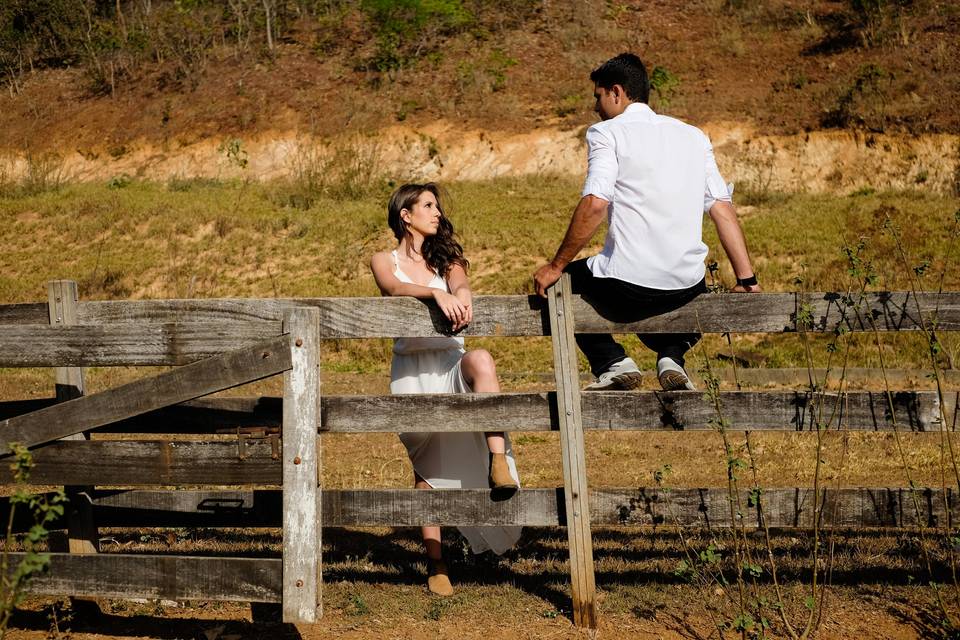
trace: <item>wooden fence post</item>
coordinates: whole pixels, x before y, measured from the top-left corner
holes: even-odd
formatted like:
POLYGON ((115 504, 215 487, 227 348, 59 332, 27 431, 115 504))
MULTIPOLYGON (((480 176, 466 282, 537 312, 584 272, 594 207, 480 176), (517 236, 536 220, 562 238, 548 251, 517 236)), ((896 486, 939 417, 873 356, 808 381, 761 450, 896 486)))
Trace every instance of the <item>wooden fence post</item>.
POLYGON ((284 331, 289 335, 293 369, 284 373, 282 442, 282 480, 283 564, 282 609, 284 622, 314 622, 321 614, 321 543, 319 478, 320 474, 320 448, 319 309, 300 307, 284 313, 284 331))
MULTIPOLYGON (((69 500, 67 505, 68 543, 69 552, 83 554, 98 552, 98 531, 94 521, 91 494, 93 487, 68 486, 64 488, 69 500)), ((66 280, 55 280, 47 282, 49 322, 51 326, 65 326, 77 324, 78 289, 76 281, 66 280)), ((85 376, 83 367, 57 367, 55 371, 56 393, 56 402, 63 402, 83 396, 85 391, 85 376)), ((79 433, 63 438, 65 440, 90 440, 89 433, 79 433)))
POLYGON ((555 372, 562 460, 563 466, 566 521, 569 548, 574 620, 575 625, 593 630, 597 628, 596 598, 584 440, 582 420, 577 350, 574 338, 574 323, 570 277, 565 273, 559 281, 548 290, 548 299, 555 372))

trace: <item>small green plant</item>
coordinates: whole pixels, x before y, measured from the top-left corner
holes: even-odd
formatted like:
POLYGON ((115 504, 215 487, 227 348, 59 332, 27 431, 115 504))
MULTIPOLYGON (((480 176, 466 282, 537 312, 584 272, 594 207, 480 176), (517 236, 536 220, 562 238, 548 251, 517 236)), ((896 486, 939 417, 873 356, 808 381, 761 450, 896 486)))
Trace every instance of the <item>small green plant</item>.
POLYGON ((361 7, 376 34, 376 52, 367 62, 368 68, 382 72, 395 72, 434 52, 439 37, 458 32, 470 27, 475 21, 473 14, 465 8, 461 0, 362 0, 361 7))
POLYGON ((500 91, 506 87, 506 71, 510 68, 518 64, 517 59, 510 56, 500 49, 494 49, 488 57, 486 67, 486 71, 492 78, 491 90, 495 92, 500 91))
POLYGON ((248 154, 243 148, 242 140, 235 138, 223 141, 218 147, 217 151, 226 157, 227 163, 239 169, 246 169, 249 163, 248 154))
POLYGON ((879 46, 890 40, 894 36, 899 36, 901 44, 909 44, 909 33, 903 21, 903 4, 910 4, 895 0, 848 0, 847 3, 854 17, 854 22, 864 47, 879 46))
POLYGON ((556 115, 561 118, 575 114, 584 107, 584 99, 582 94, 576 93, 565 95, 560 101, 555 110, 556 115))
POLYGON ((122 189, 130 185, 133 179, 129 175, 124 173, 111 177, 106 184, 109 189, 122 189))
POLYGON ((667 109, 679 88, 681 83, 680 79, 674 74, 662 66, 655 66, 652 71, 650 77, 650 87, 657 97, 659 106, 667 109))
POLYGON ((425 617, 430 620, 437 621, 441 620, 444 616, 457 608, 462 603, 462 599, 459 595, 454 597, 440 598, 432 599, 426 611, 425 617))
POLYGON ((9 443, 13 461, 9 465, 14 477, 14 490, 9 499, 9 509, 3 549, 0 553, 0 639, 4 636, 15 607, 22 601, 26 584, 32 576, 46 569, 49 563, 49 554, 39 551, 46 543, 49 533, 47 527, 54 521, 63 516, 66 497, 62 488, 45 495, 34 494, 26 489, 33 463, 32 456, 26 447, 18 443, 9 443), (17 511, 25 508, 35 522, 21 538, 14 533, 15 518, 17 511), (19 540, 24 552, 20 560, 14 565, 15 559, 11 551, 19 540))
POLYGON ((861 66, 846 87, 841 88, 833 106, 826 110, 821 120, 822 126, 843 128, 854 126, 864 127, 872 131, 883 132, 886 120, 887 91, 892 83, 893 75, 880 66, 872 63, 861 66))
POLYGON ((369 614, 370 610, 369 606, 364 598, 360 594, 355 594, 350 597, 350 604, 349 615, 356 616, 361 616, 369 614))

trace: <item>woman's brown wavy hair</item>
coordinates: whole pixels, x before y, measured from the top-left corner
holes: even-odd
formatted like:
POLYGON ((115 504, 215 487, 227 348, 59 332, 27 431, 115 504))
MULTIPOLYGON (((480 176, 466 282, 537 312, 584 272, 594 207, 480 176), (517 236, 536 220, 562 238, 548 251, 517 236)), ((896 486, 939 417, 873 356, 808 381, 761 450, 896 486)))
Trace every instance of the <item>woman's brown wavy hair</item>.
POLYGON ((400 216, 402 209, 411 210, 422 194, 428 191, 436 197, 440 218, 436 234, 425 238, 421 250, 426 263, 444 278, 453 265, 459 265, 467 270, 470 262, 464 257, 462 246, 457 242, 452 224, 444 213, 440 188, 434 182, 425 184, 406 184, 393 191, 388 204, 388 224, 399 242, 408 234, 407 225, 400 216))

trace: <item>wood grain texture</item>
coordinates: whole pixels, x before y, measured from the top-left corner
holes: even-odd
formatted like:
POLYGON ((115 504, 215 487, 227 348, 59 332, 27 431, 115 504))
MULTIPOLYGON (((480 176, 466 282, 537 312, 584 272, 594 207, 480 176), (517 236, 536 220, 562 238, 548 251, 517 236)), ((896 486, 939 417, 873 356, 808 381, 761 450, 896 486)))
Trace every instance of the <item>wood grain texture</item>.
POLYGON ((282 332, 280 322, 260 322, 219 324, 190 322, 154 324, 146 323, 83 326, 37 325, 0 325, 0 366, 11 367, 72 366, 128 366, 183 365, 205 358, 249 346, 278 335, 282 332))
MULTIPOLYGON (((81 324, 197 322, 234 323, 279 320, 285 310, 300 305, 320 308, 322 338, 429 336, 444 332, 449 327, 435 305, 410 298, 339 298, 253 299, 207 299, 139 301, 81 301, 78 316, 81 324)), ((683 332, 701 330, 708 333, 731 331, 769 333, 796 331, 796 310, 803 304, 810 304, 814 319, 812 331, 832 331, 839 323, 848 324, 855 330, 869 329, 869 323, 855 321, 856 314, 844 312, 854 309, 843 301, 844 293, 817 292, 804 294, 787 293, 703 295, 675 312, 650 318, 602 317, 590 304, 576 296, 574 302, 577 332, 683 332)), ((474 322, 462 334, 479 336, 544 335, 550 333, 543 300, 533 296, 476 296, 474 322)), ((909 292, 870 292, 857 306, 861 317, 874 316, 881 331, 917 329, 920 316, 909 292)), ((936 317, 940 330, 960 329, 960 291, 937 294, 920 294, 917 298, 924 316, 936 317)), ((0 324, 42 323, 47 311, 40 305, 0 305, 0 324)))
POLYGON ((840 325, 854 331, 871 331, 875 326, 878 331, 899 331, 920 329, 923 323, 940 331, 952 331, 960 329, 960 292, 928 293, 914 294, 902 291, 868 293, 861 298, 838 293, 824 293, 798 294, 798 303, 809 305, 812 312, 813 331, 832 331, 840 325))
MULTIPOLYGON (((164 486, 187 485, 280 485, 282 477, 279 452, 275 453, 269 441, 250 441, 243 448, 244 458, 240 457, 238 442, 192 442, 161 440, 147 441, 141 440, 109 441, 96 440, 92 441, 56 441, 33 451, 35 465, 30 474, 30 485, 95 485, 164 486)), ((14 480, 7 464, 0 464, 0 483, 10 483, 14 480)))
MULTIPOLYGON (((139 598, 185 600, 211 600, 276 603, 280 601, 281 560, 269 558, 231 558, 118 554, 76 555, 55 553, 50 555, 50 570, 32 577, 27 584, 27 592, 39 595, 62 595, 113 598, 139 598)), ((19 562, 23 553, 11 553, 12 561, 19 562)))
POLYGON ((274 375, 290 368, 290 354, 286 338, 280 337, 256 345, 203 360, 174 370, 136 381, 93 395, 78 398, 24 415, 6 419, 0 423, 0 455, 9 453, 7 443, 20 442, 31 447, 167 406, 274 375))
POLYGON ((48 308, 46 303, 27 303, 23 304, 12 304, 0 305, 0 325, 31 324, 42 324, 47 321, 48 315, 48 308))
MULTIPOLYGON (((68 533, 67 542, 69 553, 97 553, 99 549, 99 534, 93 517, 92 506, 89 496, 93 489, 93 486, 65 486, 68 533)), ((78 289, 76 281, 56 280, 48 282, 48 308, 49 322, 51 326, 68 326, 77 324, 78 289)), ((82 367, 58 367, 55 371, 55 392, 57 402, 63 402, 83 396, 85 392, 85 373, 82 367)), ((89 431, 66 436, 65 440, 90 440, 89 431)), ((51 550, 58 551, 54 546, 52 542, 51 550)))
POLYGON ((283 515, 283 590, 282 609, 284 623, 313 623, 320 614, 321 534, 319 514, 321 498, 318 486, 320 459, 318 428, 320 423, 319 330, 319 312, 312 308, 298 308, 285 312, 284 329, 288 335, 292 366, 284 375, 284 393, 282 435, 283 515))
POLYGON ((593 630, 597 628, 596 595, 588 489, 577 351, 574 335, 575 316, 573 311, 570 275, 565 274, 547 291, 556 383, 557 418, 560 434, 567 530, 568 536, 574 620, 575 625, 593 630))
MULTIPOLYGON (((321 399, 322 432, 485 431, 494 427, 516 432, 558 430, 556 395, 551 393, 443 394, 368 396, 326 396, 321 399), (397 424, 396 415, 418 415, 416 423, 397 424)), ((936 391, 893 391, 894 414, 890 413, 885 392, 860 391, 818 394, 790 391, 733 391, 720 393, 724 415, 731 421, 731 429, 812 431, 818 422, 830 429, 892 431, 894 415, 901 430, 934 431, 939 429, 936 391)), ((581 394, 583 426, 588 430, 710 430, 715 409, 697 392, 643 392, 594 392, 581 394)), ((278 427, 281 421, 282 398, 262 397, 201 398, 103 427, 103 432, 146 433, 212 433, 244 426, 278 427)), ((947 416, 952 419, 956 393, 947 395, 947 416)), ((6 406, 0 402, 0 415, 6 406)))
MULTIPOLYGON (((563 526, 566 522, 563 489, 523 489, 508 501, 493 501, 487 489, 422 491, 410 489, 363 490, 327 490, 323 513, 325 526, 418 526, 428 524, 451 526, 481 523, 487 525, 563 526)), ((590 491, 591 522, 595 525, 712 527, 731 527, 727 490, 722 488, 605 488, 590 491)), ((234 523, 249 522, 243 518, 257 513, 262 526, 274 526, 281 520, 277 496, 268 492, 211 492, 185 491, 172 498, 165 492, 133 491, 95 499, 98 517, 109 517, 113 526, 136 526, 144 514, 152 513, 151 522, 167 522, 170 527, 184 518, 207 514, 207 522, 230 522, 227 517, 232 514, 234 523)), ((822 510, 824 525, 839 527, 905 527, 942 525, 945 517, 943 494, 940 489, 921 488, 914 492, 920 507, 920 519, 909 488, 849 488, 822 490, 822 510)), ((767 488, 761 492, 761 509, 769 527, 808 528, 813 526, 813 494, 810 488, 767 488)), ((760 524, 760 514, 745 490, 739 496, 744 509, 735 523, 752 529, 760 524)), ((948 489, 947 498, 952 519, 960 515, 955 493, 948 489)))
MULTIPOLYGON (((296 306, 316 306, 321 312, 322 338, 388 337, 434 335, 447 329, 448 324, 434 304, 408 298, 302 298, 298 299, 233 299, 93 302, 81 303, 80 321, 86 325, 108 322, 235 321, 278 319, 284 310, 296 306)), ((812 304, 815 321, 813 331, 832 331, 841 316, 843 293, 817 292, 806 294, 787 293, 703 295, 677 311, 650 318, 614 317, 605 310, 598 311, 579 296, 573 297, 577 332, 677 332, 701 330, 705 332, 771 332, 796 331, 796 313, 799 303, 812 304)), ((475 300, 474 321, 464 335, 546 335, 549 331, 544 302, 536 296, 478 296, 475 300)), ((909 292, 876 292, 867 294, 858 307, 885 320, 878 325, 881 330, 915 329, 919 318, 909 292)), ((960 292, 945 292, 941 294, 920 294, 917 299, 924 314, 936 314, 941 328, 947 330, 960 329, 960 292)), ((857 331, 864 325, 852 325, 857 331)))
MULTIPOLYGON (((510 500, 491 500, 490 490, 327 489, 323 491, 322 526, 418 526, 426 524, 453 526, 481 523, 486 525, 563 526, 566 522, 563 488, 520 489, 510 500)), ((282 523, 281 490, 224 491, 220 490, 98 490, 92 495, 95 515, 101 526, 130 527, 277 527, 282 523)), ((607 526, 640 526, 729 527, 731 523, 726 488, 676 488, 669 490, 652 487, 595 488, 589 492, 591 524, 607 526)), ((945 521, 944 494, 940 488, 918 488, 915 493, 901 487, 822 489, 823 521, 826 526, 848 528, 907 527, 942 525, 945 521), (914 495, 920 507, 918 520, 914 495)), ((813 525, 813 497, 811 488, 764 488, 760 496, 763 513, 769 527, 810 529, 813 525)), ((760 523, 759 515, 746 490, 739 496, 744 509, 737 523, 753 529, 760 523)), ((960 516, 960 507, 955 490, 948 489, 946 496, 952 523, 960 516)), ((6 499, 0 500, 0 515, 6 518, 6 499)))
MULTIPOLYGON (((494 502, 485 490, 444 490, 424 491, 404 490, 330 490, 325 492, 324 521, 329 526, 416 526, 421 524, 454 525, 477 523, 491 525, 522 524, 528 526, 563 526, 567 520, 562 489, 522 489, 510 501, 494 502)), ((607 488, 591 490, 589 494, 591 522, 595 525, 714 527, 731 527, 727 490, 720 488, 686 488, 667 491, 656 488, 607 488)), ((915 493, 920 506, 919 519, 910 489, 902 488, 823 489, 822 509, 824 526, 849 527, 939 526, 945 522, 942 491, 938 489, 918 489, 915 493)), ((760 505, 769 527, 813 527, 813 489, 772 488, 762 490, 760 505)), ((749 505, 749 491, 743 491, 739 497, 744 509, 735 524, 753 528, 760 524, 758 508, 749 505)), ((955 493, 948 489, 950 516, 954 522, 960 513, 955 493)))

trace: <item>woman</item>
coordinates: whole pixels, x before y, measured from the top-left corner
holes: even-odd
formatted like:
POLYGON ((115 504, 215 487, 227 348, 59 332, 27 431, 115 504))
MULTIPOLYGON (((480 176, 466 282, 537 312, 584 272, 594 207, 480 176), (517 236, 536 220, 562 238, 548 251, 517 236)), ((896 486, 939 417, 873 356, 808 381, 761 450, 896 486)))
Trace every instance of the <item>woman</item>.
MULTIPOLYGON (((372 257, 371 268, 382 295, 407 296, 434 300, 457 332, 472 321, 472 297, 466 274, 468 263, 455 239, 452 224, 444 215, 437 186, 429 183, 403 185, 393 193, 388 204, 388 223, 398 241, 398 247, 390 252, 379 252, 372 257)), ((488 486, 500 494, 514 492, 520 485, 508 437, 502 432, 456 433, 401 433, 400 437, 413 464, 416 488, 479 488, 488 486)), ((391 392, 397 394, 483 392, 498 392, 500 388, 493 359, 486 350, 464 351, 464 339, 453 337, 399 338, 394 344, 391 374, 391 392)), ((453 590, 441 552, 440 527, 421 527, 428 560, 428 589, 439 595, 451 595, 453 590)), ((475 554, 490 549, 499 555, 513 546, 520 536, 520 527, 459 527, 475 554)))

